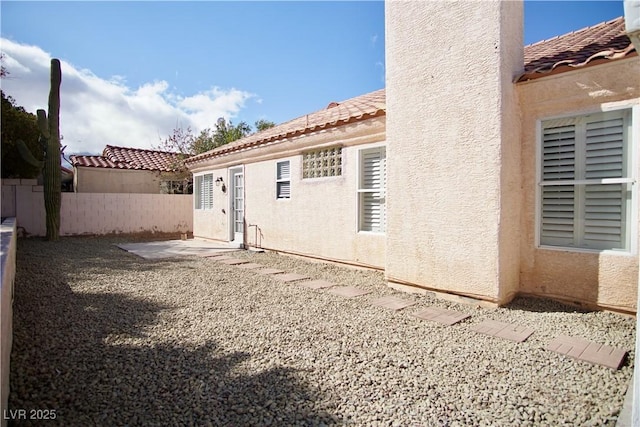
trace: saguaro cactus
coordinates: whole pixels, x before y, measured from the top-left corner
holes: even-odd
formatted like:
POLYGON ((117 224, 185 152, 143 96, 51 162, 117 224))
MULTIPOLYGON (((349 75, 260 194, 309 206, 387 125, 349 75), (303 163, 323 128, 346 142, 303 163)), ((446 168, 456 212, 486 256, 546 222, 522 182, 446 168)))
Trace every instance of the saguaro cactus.
POLYGON ((38 125, 41 133, 39 141, 44 153, 44 161, 38 161, 31 153, 23 142, 18 141, 18 147, 23 158, 29 163, 43 168, 44 188, 44 198, 46 214, 46 240, 57 240, 59 236, 61 199, 61 158, 59 124, 61 69, 60 60, 53 58, 51 62, 51 86, 49 95, 48 114, 43 110, 37 110, 38 125))

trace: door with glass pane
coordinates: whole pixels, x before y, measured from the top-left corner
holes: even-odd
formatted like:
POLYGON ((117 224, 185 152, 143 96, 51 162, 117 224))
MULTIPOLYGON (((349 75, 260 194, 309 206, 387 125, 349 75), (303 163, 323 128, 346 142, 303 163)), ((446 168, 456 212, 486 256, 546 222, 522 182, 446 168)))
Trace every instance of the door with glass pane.
POLYGON ((231 169, 231 191, 230 191, 232 219, 231 224, 231 237, 234 242, 241 244, 243 244, 244 232, 244 175, 242 169, 231 169))

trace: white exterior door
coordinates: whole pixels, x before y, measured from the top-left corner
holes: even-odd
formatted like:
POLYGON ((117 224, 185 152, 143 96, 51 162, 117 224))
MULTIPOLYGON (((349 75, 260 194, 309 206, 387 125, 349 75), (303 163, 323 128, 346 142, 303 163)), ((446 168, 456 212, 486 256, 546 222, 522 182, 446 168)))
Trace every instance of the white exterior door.
POLYGON ((239 169, 233 169, 230 171, 231 177, 231 186, 230 197, 232 217, 231 224, 231 240, 239 244, 243 244, 244 240, 244 176, 243 171, 240 167, 239 169))

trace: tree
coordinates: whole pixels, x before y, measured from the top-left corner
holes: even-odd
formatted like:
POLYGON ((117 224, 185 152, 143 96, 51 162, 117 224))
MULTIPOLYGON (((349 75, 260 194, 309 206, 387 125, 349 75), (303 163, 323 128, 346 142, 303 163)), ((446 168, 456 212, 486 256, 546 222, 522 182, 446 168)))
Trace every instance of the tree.
MULTIPOLYGON (((18 140, 26 141, 27 147, 33 151, 37 151, 39 133, 36 116, 27 112, 22 106, 17 106, 14 99, 0 91, 1 99, 0 125, 1 159, 2 178, 36 178, 40 172, 40 168, 26 162, 19 153, 17 145, 18 140)), ((0 78, 4 78, 9 74, 3 64, 5 55, 0 52, 0 78)))
MULTIPOLYGON (((1 163, 2 173, 2 178, 35 178, 39 175, 41 168, 28 163, 23 159, 18 150, 17 143, 18 139, 24 141, 29 150, 34 153, 42 153, 40 145, 38 141, 40 132, 38 128, 36 115, 27 112, 22 106, 17 106, 14 99, 0 91, 1 95, 1 122, 0 127, 1 151, 2 159, 1 163)), ((42 160, 41 154, 36 160, 42 160)))
POLYGON ((231 121, 227 122, 224 118, 219 118, 216 124, 216 128, 213 134, 213 138, 215 147, 218 147, 242 138, 250 134, 252 130, 249 124, 243 121, 234 126, 231 121))
POLYGON ((198 136, 194 138, 193 147, 193 154, 200 154, 211 150, 216 147, 214 139, 214 132, 209 128, 205 128, 207 129, 202 130, 198 136))
POLYGON ((264 119, 260 119, 255 122, 256 131, 259 132, 271 128, 275 126, 275 123, 264 119))
POLYGON ((2 63, 4 61, 4 57, 5 57, 4 53, 0 53, 0 78, 5 78, 8 74, 8 72, 2 63))
MULTIPOLYGON (((153 148, 157 150, 178 153, 179 153, 181 158, 180 164, 175 165, 175 171, 186 171, 183 161, 190 156, 200 154, 242 138, 252 133, 252 127, 243 121, 235 125, 230 121, 227 122, 225 118, 219 118, 216 123, 215 130, 208 128, 204 129, 196 137, 190 127, 183 128, 179 126, 173 129, 172 134, 160 142, 159 146, 153 148)), ((256 122, 256 127, 260 130, 266 129, 275 125, 265 120, 260 120, 256 122)))
POLYGON ((180 127, 176 127, 166 139, 162 140, 159 146, 154 148, 159 151, 174 152, 186 156, 194 154, 193 149, 195 138, 190 127, 184 128, 180 127))

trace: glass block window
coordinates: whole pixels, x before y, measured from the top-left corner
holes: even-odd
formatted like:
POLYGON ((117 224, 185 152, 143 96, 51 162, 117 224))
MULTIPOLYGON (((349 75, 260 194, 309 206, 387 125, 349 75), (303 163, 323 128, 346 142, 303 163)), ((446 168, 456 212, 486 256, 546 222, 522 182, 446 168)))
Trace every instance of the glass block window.
POLYGON ((326 149, 311 151, 303 153, 303 179, 310 178, 316 178, 338 176, 342 176, 342 147, 332 147, 326 149))

